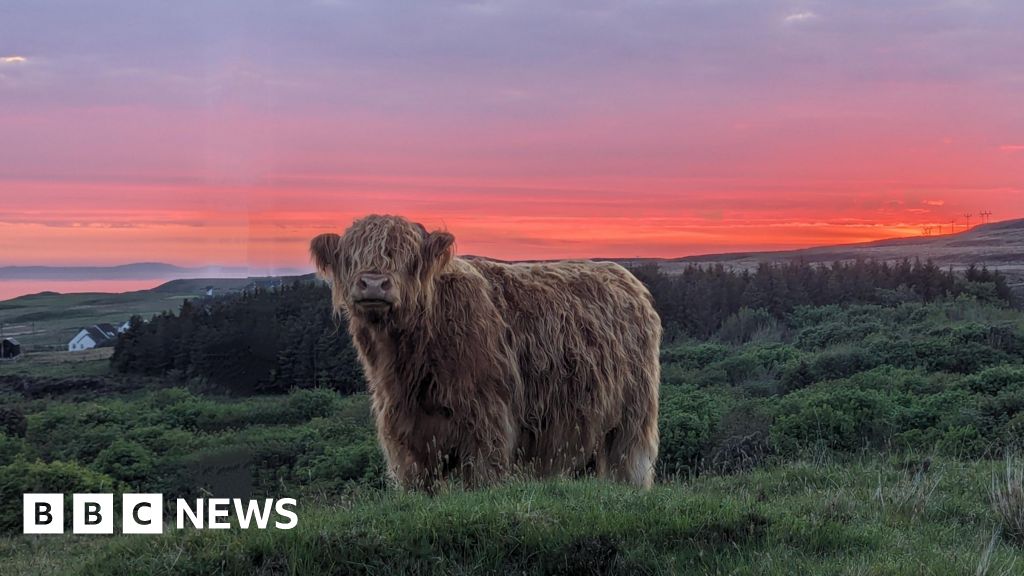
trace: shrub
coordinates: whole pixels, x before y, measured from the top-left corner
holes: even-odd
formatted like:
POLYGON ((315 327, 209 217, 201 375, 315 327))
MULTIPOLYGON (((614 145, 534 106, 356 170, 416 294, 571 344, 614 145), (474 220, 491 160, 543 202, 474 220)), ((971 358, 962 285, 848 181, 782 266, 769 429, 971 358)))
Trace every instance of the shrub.
POLYGON ((897 408, 890 395, 874 390, 866 390, 837 385, 828 388, 814 387, 799 391, 784 397, 777 409, 776 419, 771 427, 770 435, 773 446, 783 452, 792 454, 802 449, 816 445, 835 450, 852 451, 868 445, 881 445, 892 434, 897 408))
POLYGON ((939 441, 938 448, 940 452, 959 458, 975 459, 984 456, 991 448, 991 443, 983 437, 979 431, 973 426, 957 426, 947 429, 939 441))
MULTIPOLYGON (((21 525, 22 494, 27 493, 65 493, 112 492, 119 488, 118 483, 109 476, 95 472, 73 462, 54 462, 28 461, 19 459, 10 464, 0 467, 0 533, 20 531, 21 525)), ((65 505, 70 506, 70 498, 65 498, 65 505)), ((65 517, 70 517, 66 510, 65 517)))
POLYGON ((967 381, 968 386, 973 392, 985 394, 994 395, 1006 390, 1019 390, 1024 389, 1024 368, 1019 366, 1001 365, 988 368, 970 377, 967 381))
POLYGON ((818 350, 845 343, 861 341, 870 335, 879 333, 884 331, 882 324, 874 318, 855 322, 851 322, 845 319, 813 325, 801 330, 797 336, 796 341, 797 347, 804 350, 818 350))
POLYGON ((731 348, 720 344, 708 343, 703 343, 695 345, 681 345, 661 350, 661 363, 678 365, 684 369, 701 369, 728 356, 732 350, 731 348))
POLYGON ((23 438, 12 437, 0 432, 0 466, 11 464, 17 458, 26 454, 28 448, 23 438))
POLYGON ((299 471, 300 475, 307 476, 311 484, 324 491, 336 493, 358 484, 371 484, 384 478, 385 467, 383 457, 376 443, 365 441, 361 443, 327 448, 325 453, 315 458, 307 468, 299 471))
POLYGON ((810 361, 810 370, 815 381, 833 380, 847 377, 857 373, 865 371, 879 365, 879 358, 858 347, 840 347, 827 350, 812 357, 810 361))
POLYGON ((93 463, 93 467, 115 479, 134 487, 139 487, 150 480, 154 474, 156 457, 151 451, 137 442, 119 439, 100 452, 93 463))
POLYGON ((317 389, 297 389, 290 392, 287 398, 287 407, 294 421, 305 421, 317 417, 327 416, 335 409, 339 399, 339 394, 329 389, 319 388, 317 389))
POLYGON ((16 408, 6 408, 0 407, 0 433, 5 433, 10 436, 19 437, 24 437, 27 430, 27 420, 23 413, 16 408))
POLYGON ((724 408, 721 401, 705 391, 690 387, 667 387, 662 389, 659 416, 660 443, 658 465, 662 474, 689 474, 695 471, 700 463, 702 455, 710 443, 712 434, 724 408))
POLYGON ((777 328, 777 322, 768 310, 761 308, 752 309, 744 307, 725 319, 718 331, 717 337, 721 341, 736 345, 748 342, 759 336, 772 332, 777 328))
POLYGON ((815 382, 815 378, 809 363, 805 359, 801 359, 787 364, 783 370, 780 380, 780 388, 783 394, 808 387, 815 382))
POLYGON ((989 366, 1006 362, 1011 359, 1006 353, 995 349, 981 342, 955 337, 947 334, 933 334, 926 338, 914 343, 914 350, 922 365, 931 371, 944 371, 965 374, 970 374, 989 366))
POLYGON ((739 384, 746 380, 756 376, 762 369, 758 359, 748 354, 740 354, 731 356, 721 361, 716 363, 716 367, 721 368, 725 374, 729 384, 734 386, 739 384))

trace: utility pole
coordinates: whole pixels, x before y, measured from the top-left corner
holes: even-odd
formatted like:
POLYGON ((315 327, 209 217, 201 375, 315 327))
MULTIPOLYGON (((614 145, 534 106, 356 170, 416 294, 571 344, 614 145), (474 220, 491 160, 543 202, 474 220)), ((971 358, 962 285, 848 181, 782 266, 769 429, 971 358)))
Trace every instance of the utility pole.
POLYGON ((966 213, 962 215, 965 217, 966 221, 966 229, 969 230, 970 228, 970 219, 972 215, 971 213, 966 213))
POLYGON ((950 222, 951 226, 950 227, 950 234, 954 234, 955 232, 955 219, 952 219, 950 222))

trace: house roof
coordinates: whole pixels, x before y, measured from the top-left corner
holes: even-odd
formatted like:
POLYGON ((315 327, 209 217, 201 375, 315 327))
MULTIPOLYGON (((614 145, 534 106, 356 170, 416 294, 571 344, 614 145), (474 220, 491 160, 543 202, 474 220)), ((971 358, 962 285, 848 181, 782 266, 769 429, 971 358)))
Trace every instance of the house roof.
POLYGON ((93 326, 104 333, 105 333, 107 338, 112 338, 116 336, 117 329, 110 323, 99 323, 93 326))
POLYGON ((87 327, 81 329, 72 340, 73 342, 79 339, 83 336, 83 332, 94 341, 95 344, 98 345, 112 338, 96 326, 96 325, 87 327))
POLYGON ((20 346, 20 344, 15 338, 11 337, 7 337, 3 338, 4 343, 5 342, 11 343, 11 344, 20 346))

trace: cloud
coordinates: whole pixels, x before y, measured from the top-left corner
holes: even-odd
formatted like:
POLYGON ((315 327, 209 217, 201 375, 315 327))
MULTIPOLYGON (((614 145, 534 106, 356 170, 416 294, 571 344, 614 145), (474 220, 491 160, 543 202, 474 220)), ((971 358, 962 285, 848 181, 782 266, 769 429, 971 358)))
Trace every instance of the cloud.
POLYGON ((14 55, 12 56, 0 57, 0 64, 18 64, 27 62, 27 58, 22 56, 14 55))
POLYGON ((798 12, 785 16, 783 20, 785 24, 793 24, 813 20, 819 17, 814 12, 808 11, 798 12))
POLYGON ((1024 151, 1024 144, 1020 144, 1016 145, 1003 145, 998 148, 1004 152, 1019 152, 1024 151))
POLYGON ((923 199, 922 204, 929 206, 943 206, 945 203, 945 201, 940 199, 941 200, 924 200, 923 199))

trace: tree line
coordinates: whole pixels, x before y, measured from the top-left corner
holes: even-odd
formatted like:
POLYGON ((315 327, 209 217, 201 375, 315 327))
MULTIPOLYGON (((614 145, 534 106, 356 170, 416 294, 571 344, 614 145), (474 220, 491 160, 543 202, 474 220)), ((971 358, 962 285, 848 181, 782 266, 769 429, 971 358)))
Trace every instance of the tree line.
POLYGON ((330 387, 345 393, 360 391, 365 387, 357 360, 344 326, 332 317, 329 288, 318 283, 297 281, 276 289, 258 289, 237 295, 195 301, 185 300, 177 314, 166 312, 146 321, 138 317, 132 318, 128 329, 118 340, 111 362, 116 371, 155 375, 171 375, 213 383, 237 392, 284 392, 294 388, 330 387))
POLYGON ((931 262, 905 260, 894 264, 865 260, 820 265, 797 261, 782 263, 762 263, 754 270, 733 271, 720 264, 705 266, 695 264, 686 266, 680 274, 665 274, 656 263, 633 267, 632 272, 650 289, 665 328, 666 339, 670 341, 685 338, 705 339, 715 334, 726 320, 743 309, 763 311, 778 319, 799 306, 818 306, 834 304, 873 304, 894 305, 905 302, 925 302, 968 294, 985 301, 1011 304, 1012 295, 1004 276, 1000 272, 972 266, 961 274, 941 268, 931 262))
MULTIPOLYGON (((241 393, 280 393, 295 388, 329 387, 348 394, 366 388, 344 321, 332 316, 329 287, 319 282, 297 281, 277 289, 262 289, 216 298, 184 302, 177 313, 165 312, 146 321, 136 316, 118 342, 111 360, 114 369, 121 372, 175 377, 207 383, 241 393)), ((726 321, 750 310, 781 320, 796 307, 832 304, 877 304, 894 305, 904 302, 924 302, 967 294, 985 301, 1010 303, 1011 293, 1002 274, 973 266, 961 275, 930 263, 910 260, 894 264, 870 261, 838 262, 827 266, 798 262, 759 265, 755 270, 734 271, 721 266, 688 265, 678 274, 665 274, 656 263, 638 266, 631 270, 650 289, 663 322, 667 342, 689 338, 706 339, 716 334, 726 321)))

